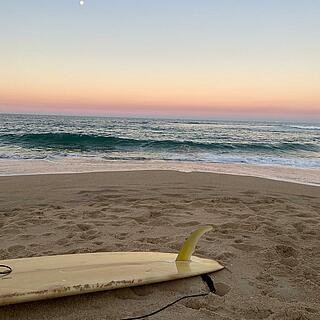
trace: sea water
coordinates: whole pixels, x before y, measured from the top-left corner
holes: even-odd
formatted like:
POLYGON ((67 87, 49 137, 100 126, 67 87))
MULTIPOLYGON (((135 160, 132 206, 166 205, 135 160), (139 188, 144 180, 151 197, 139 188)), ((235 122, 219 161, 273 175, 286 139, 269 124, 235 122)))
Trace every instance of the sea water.
MULTIPOLYGON (((307 169, 320 169, 320 123, 305 123, 258 121, 232 121, 122 118, 70 116, 0 114, 0 169, 5 160, 18 160, 21 166, 24 160, 41 160, 50 162, 73 161, 74 165, 80 166, 84 163, 124 161, 128 164, 141 164, 150 161, 154 163, 166 163, 166 168, 170 168, 170 163, 179 163, 191 166, 197 165, 225 164, 265 166, 307 169)), ((2 168, 0 174, 5 174, 6 170, 2 168)))

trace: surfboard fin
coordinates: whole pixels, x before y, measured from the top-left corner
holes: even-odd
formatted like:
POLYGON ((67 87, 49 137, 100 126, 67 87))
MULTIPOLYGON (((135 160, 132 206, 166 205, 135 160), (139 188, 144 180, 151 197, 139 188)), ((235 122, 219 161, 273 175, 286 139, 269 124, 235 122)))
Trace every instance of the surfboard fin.
POLYGON ((194 252, 199 239, 205 233, 211 230, 212 230, 212 226, 203 226, 195 231, 191 233, 191 234, 184 243, 182 247, 179 252, 178 257, 177 255, 176 261, 190 261, 191 257, 194 252))

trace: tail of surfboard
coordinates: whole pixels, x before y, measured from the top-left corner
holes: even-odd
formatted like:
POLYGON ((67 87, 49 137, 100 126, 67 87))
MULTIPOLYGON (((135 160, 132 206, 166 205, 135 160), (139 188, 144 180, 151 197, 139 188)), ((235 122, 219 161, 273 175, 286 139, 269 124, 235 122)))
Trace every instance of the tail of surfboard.
POLYGON ((201 236, 205 233, 211 230, 212 230, 212 226, 203 226, 195 231, 191 233, 191 234, 185 241, 182 247, 179 252, 178 257, 177 255, 176 261, 190 261, 191 257, 195 250, 197 244, 201 236))

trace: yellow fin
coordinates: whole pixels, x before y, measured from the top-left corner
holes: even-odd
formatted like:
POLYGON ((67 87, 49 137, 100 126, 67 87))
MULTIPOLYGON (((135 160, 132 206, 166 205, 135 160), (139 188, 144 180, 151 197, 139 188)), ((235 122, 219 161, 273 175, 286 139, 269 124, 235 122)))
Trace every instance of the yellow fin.
POLYGON ((198 241, 202 235, 208 231, 212 230, 212 226, 203 226, 195 231, 191 233, 191 234, 185 242, 180 250, 178 255, 176 259, 176 261, 190 261, 198 241))

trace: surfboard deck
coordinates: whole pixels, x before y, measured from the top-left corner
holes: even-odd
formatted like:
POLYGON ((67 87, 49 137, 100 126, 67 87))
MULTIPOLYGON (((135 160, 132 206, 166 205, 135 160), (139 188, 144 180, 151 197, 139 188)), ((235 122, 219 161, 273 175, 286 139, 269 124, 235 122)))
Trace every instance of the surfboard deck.
POLYGON ((143 252, 107 252, 105 253, 94 253, 48 256, 14 259, 1 261, 2 264, 9 265, 13 270, 11 274, 0 278, 0 305, 5 305, 87 293, 148 284, 189 277, 220 270, 224 267, 214 260, 201 258, 192 255, 191 261, 176 261, 177 253, 143 252))

